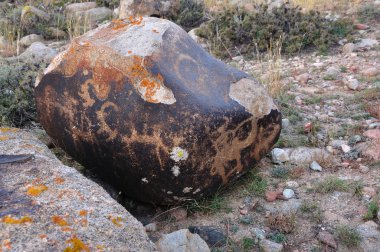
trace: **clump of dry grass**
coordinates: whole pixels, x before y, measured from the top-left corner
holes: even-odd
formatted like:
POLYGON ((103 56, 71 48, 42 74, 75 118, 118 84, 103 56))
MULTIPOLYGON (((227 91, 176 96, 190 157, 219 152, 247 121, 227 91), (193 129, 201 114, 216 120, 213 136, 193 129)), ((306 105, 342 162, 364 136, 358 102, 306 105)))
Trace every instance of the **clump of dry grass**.
POLYGON ((276 214, 278 215, 270 215, 267 220, 267 223, 269 227, 273 230, 275 230, 279 231, 283 233, 290 233, 294 230, 296 222, 294 214, 286 215, 280 214, 276 214))
POLYGON ((65 20, 66 24, 67 31, 71 40, 85 33, 90 30, 91 30, 92 26, 91 27, 91 22, 87 16, 81 17, 82 16, 72 15, 68 15, 65 20))

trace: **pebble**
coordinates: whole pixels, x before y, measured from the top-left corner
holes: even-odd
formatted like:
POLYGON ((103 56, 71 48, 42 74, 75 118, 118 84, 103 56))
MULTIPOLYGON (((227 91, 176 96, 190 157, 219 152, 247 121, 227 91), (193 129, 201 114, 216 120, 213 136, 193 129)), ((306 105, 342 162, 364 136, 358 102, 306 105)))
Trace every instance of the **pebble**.
POLYGON ((349 89, 354 90, 358 90, 359 86, 359 81, 356 79, 347 79, 345 82, 346 85, 349 89))
POLYGON ((369 29, 369 26, 364 24, 359 24, 361 23, 357 24, 354 25, 355 29, 360 30, 365 30, 369 29))
POLYGON ((250 228, 250 232, 254 235, 253 236, 259 240, 261 240, 265 239, 265 231, 263 229, 257 228, 252 228, 251 230, 250 228))
POLYGON ((285 130, 286 129, 290 126, 290 122, 289 119, 285 118, 283 119, 282 120, 282 126, 285 130))
POLYGON ((364 70, 361 72, 363 76, 369 77, 373 77, 377 75, 378 75, 379 71, 378 68, 374 67, 369 67, 371 68, 368 68, 364 70))
POLYGON ((341 147, 342 151, 345 153, 347 153, 351 151, 351 147, 350 146, 346 144, 342 144, 341 147))
POLYGON ((363 187, 362 192, 364 197, 369 199, 375 196, 376 194, 376 189, 372 187, 363 187))
POLYGON ((310 165, 310 169, 314 170, 315 171, 320 171, 321 172, 322 171, 322 167, 315 161, 313 161, 310 165))
POLYGON ((274 148, 271 152, 272 158, 273 163, 280 164, 284 162, 285 162, 289 161, 289 157, 286 151, 282 149, 278 148, 274 148))
POLYGON ((363 165, 359 165, 359 171, 362 173, 368 173, 370 169, 369 168, 368 166, 363 165))
POLYGON ((295 80, 299 82, 301 84, 306 85, 310 79, 311 79, 309 74, 308 73, 304 73, 304 74, 299 75, 295 77, 295 80))
POLYGON ((289 199, 293 198, 295 194, 293 190, 291 189, 285 189, 282 194, 285 199, 289 199))
POLYGON ((287 187, 292 188, 298 188, 299 186, 299 184, 295 181, 287 181, 286 184, 287 187))
POLYGON ((265 197, 266 201, 270 202, 274 202, 276 199, 278 195, 278 192, 274 191, 268 191, 265 193, 265 197))
POLYGON ((332 154, 334 153, 334 150, 332 146, 326 146, 327 153, 328 152, 332 154))
POLYGON ((320 231, 318 235, 318 240, 319 240, 323 243, 335 249, 337 249, 337 244, 335 240, 333 235, 326 231, 320 231))
POLYGON ((354 51, 355 47, 356 46, 352 43, 348 43, 344 45, 342 49, 342 53, 345 55, 349 55, 354 51))

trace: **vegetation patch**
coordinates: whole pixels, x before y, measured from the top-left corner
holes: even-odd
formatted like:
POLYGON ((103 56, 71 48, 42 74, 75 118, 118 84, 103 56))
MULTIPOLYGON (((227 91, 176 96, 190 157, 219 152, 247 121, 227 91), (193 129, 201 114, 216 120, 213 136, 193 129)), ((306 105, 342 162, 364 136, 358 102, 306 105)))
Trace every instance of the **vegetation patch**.
POLYGON ((362 239, 362 238, 357 230, 351 227, 344 225, 342 226, 338 226, 335 231, 335 235, 336 235, 340 243, 344 244, 346 247, 350 248, 357 247, 360 243, 362 239))
POLYGON ((349 185, 344 181, 338 178, 331 176, 329 177, 328 177, 318 184, 317 183, 316 189, 315 187, 316 192, 323 193, 330 193, 336 191, 343 191, 345 192, 349 190, 349 185))
POLYGON ((367 212, 363 217, 364 220, 371 220, 376 218, 377 216, 378 210, 379 212, 379 207, 377 203, 375 202, 377 201, 371 201, 368 206, 368 208, 367 212))
POLYGON ((197 31, 197 35, 209 40, 212 52, 219 57, 225 57, 240 54, 247 54, 247 56, 257 51, 266 51, 272 43, 281 39, 283 52, 291 54, 309 48, 315 48, 322 52, 326 52, 331 46, 336 44, 341 39, 352 33, 352 25, 351 21, 344 19, 333 21, 325 19, 319 12, 313 11, 303 13, 300 7, 291 7, 284 5, 282 7, 269 10, 268 5, 262 4, 256 5, 255 12, 250 12, 244 9, 238 7, 226 8, 222 11, 215 14, 207 24, 197 31))

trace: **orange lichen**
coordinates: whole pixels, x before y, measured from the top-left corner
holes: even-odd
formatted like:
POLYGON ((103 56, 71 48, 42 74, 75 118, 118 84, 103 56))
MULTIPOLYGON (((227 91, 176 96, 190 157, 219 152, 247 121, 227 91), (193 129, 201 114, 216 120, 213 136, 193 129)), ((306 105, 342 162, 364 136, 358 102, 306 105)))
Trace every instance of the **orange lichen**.
POLYGON ((8 224, 16 224, 31 223, 32 221, 31 217, 25 216, 19 219, 13 218, 9 215, 4 217, 1 220, 1 222, 8 224))
POLYGON ((88 246, 85 243, 75 236, 74 237, 68 240, 67 243, 71 243, 72 245, 71 247, 67 247, 64 251, 65 252, 78 252, 82 251, 89 252, 90 250, 88 246))
POLYGON ((133 52, 130 50, 129 49, 128 54, 131 54, 133 52))
POLYGON ((140 25, 142 23, 143 17, 140 16, 136 17, 130 16, 129 19, 131 25, 140 25))
POLYGON ((79 216, 87 216, 88 212, 87 210, 83 209, 79 211, 79 216))
POLYGON ((0 141, 5 141, 9 139, 9 137, 7 136, 0 136, 0 141))
POLYGON ((73 231, 73 229, 69 227, 63 227, 60 229, 64 232, 69 232, 73 231))
POLYGON ((60 226, 67 226, 69 225, 67 221, 60 216, 52 216, 51 218, 52 222, 60 226))
POLYGON ((48 189, 48 187, 42 184, 38 185, 34 185, 29 188, 26 193, 31 196, 39 196, 40 194, 48 189))
POLYGON ((118 216, 118 217, 109 216, 111 221, 114 225, 119 226, 119 227, 123 225, 119 222, 121 222, 124 220, 122 218, 118 216))
POLYGON ((112 29, 114 30, 118 30, 123 28, 129 25, 130 24, 126 23, 124 19, 115 19, 111 21, 112 23, 112 29))
POLYGON ((39 237, 40 239, 44 239, 48 237, 47 236, 46 234, 40 234, 39 237))
POLYGON ((64 183, 65 180, 61 177, 59 176, 55 178, 54 181, 56 184, 60 184, 64 183))
POLYGON ((84 226, 88 226, 88 220, 86 219, 81 219, 80 222, 81 225, 84 226))
POLYGON ((12 249, 12 245, 10 239, 5 239, 3 242, 3 247, 4 245, 5 249, 9 249, 8 250, 12 249))
POLYGON ((146 89, 145 91, 144 98, 149 102, 156 103, 158 102, 157 99, 153 99, 153 97, 156 93, 157 89, 159 89, 160 85, 156 82, 146 78, 141 81, 140 86, 146 89))

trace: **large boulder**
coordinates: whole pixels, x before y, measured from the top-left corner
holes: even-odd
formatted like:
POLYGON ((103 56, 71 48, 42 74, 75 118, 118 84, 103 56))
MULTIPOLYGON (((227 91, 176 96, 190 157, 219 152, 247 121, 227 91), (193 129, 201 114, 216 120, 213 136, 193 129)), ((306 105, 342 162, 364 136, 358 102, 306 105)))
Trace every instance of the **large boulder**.
POLYGON ((131 16, 144 16, 165 17, 170 17, 178 14, 180 1, 178 0, 148 0, 144 1, 138 0, 121 0, 120 5, 119 18, 123 19, 124 18, 128 18, 131 16))
POLYGON ((221 186, 247 172, 269 151, 278 138, 281 127, 281 115, 263 86, 247 74, 230 67, 206 53, 185 31, 170 21, 149 17, 143 18, 113 21, 74 40, 69 49, 57 56, 45 71, 40 82, 36 82, 36 103, 40 122, 52 139, 83 165, 92 168, 103 178, 127 194, 140 200, 164 204, 211 195, 221 186))
POLYGON ((73 168, 65 166, 55 157, 45 145, 29 132, 12 128, 0 128, 0 247, 0 251, 21 251, 25 252, 46 251, 156 251, 155 246, 149 239, 142 224, 138 221, 119 204, 99 185, 85 177, 73 168))

